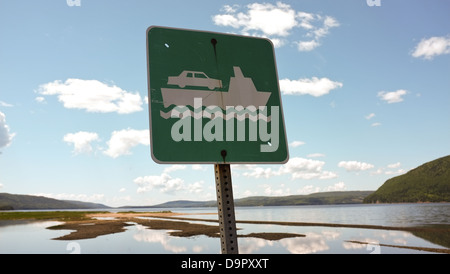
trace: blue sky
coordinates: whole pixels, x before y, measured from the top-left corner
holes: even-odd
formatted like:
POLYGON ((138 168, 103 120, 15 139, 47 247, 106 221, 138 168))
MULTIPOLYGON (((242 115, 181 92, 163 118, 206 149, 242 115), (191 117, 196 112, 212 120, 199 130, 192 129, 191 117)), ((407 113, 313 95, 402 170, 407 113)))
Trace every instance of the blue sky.
POLYGON ((122 1, 79 0, 0 1, 0 192, 39 195, 61 199, 71 199, 103 203, 111 206, 132 205, 149 205, 177 199, 215 200, 213 165, 158 165, 150 158, 147 91, 146 30, 151 25, 268 37, 274 43, 290 156, 289 162, 283 165, 232 165, 235 198, 256 195, 288 195, 337 190, 375 190, 389 178, 402 174, 425 162, 450 154, 450 21, 448 17, 450 2, 443 0, 422 1, 414 0, 379 0, 379 6, 369 6, 366 0, 318 1, 122 1))

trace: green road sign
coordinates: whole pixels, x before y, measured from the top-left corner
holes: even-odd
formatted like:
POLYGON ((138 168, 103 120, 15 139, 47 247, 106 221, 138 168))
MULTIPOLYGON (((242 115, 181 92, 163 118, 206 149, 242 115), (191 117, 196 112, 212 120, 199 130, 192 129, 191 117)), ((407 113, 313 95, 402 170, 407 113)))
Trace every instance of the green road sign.
POLYGON ((288 159, 288 150, 273 45, 268 39, 209 32, 159 27, 150 27, 147 31, 147 38, 150 132, 152 159, 159 163, 285 163, 288 159))

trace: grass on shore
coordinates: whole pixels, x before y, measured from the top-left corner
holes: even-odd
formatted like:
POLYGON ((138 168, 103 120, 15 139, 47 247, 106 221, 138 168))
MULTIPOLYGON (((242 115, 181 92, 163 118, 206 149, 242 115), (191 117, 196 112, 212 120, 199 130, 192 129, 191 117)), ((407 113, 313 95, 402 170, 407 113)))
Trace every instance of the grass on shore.
MULTIPOLYGON (((47 220, 70 221, 79 221, 91 219, 85 215, 89 214, 108 213, 110 212, 106 211, 36 211, 10 212, 6 211, 4 212, 0 212, 0 221, 7 220, 47 220)), ((144 212, 124 211, 126 212, 118 212, 121 213, 146 213, 144 212)), ((153 213, 173 213, 170 211, 159 211, 157 212, 150 212, 153 213)))
POLYGON ((31 211, 29 212, 0 212, 0 220, 48 220, 71 221, 77 221, 90 219, 85 215, 95 213, 108 213, 101 211, 88 211, 90 212, 82 211, 31 211))

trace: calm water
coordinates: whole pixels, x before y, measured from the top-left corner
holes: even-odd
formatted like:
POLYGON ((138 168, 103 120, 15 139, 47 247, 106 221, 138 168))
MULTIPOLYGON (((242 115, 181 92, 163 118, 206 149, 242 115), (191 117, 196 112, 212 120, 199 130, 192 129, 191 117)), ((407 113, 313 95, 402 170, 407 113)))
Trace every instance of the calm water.
MULTIPOLYGON (((70 241, 59 241, 50 239, 71 233, 68 231, 57 231, 45 229, 59 222, 39 222, 27 224, 19 223, 0 226, 0 253, 143 253, 220 253, 220 239, 198 236, 185 238, 169 236, 166 230, 152 230, 140 225, 129 226, 125 232, 101 236, 93 239, 70 241)), ((415 235, 409 232, 388 230, 324 227, 316 226, 310 227, 252 224, 237 223, 239 234, 247 234, 255 232, 284 232, 302 234, 307 236, 272 241, 255 238, 238 238, 239 253, 319 253, 350 253, 355 254, 384 253, 431 253, 426 251, 421 251, 400 247, 450 248, 448 244, 449 240, 442 236, 428 235, 415 235), (352 243, 347 241, 357 241, 369 244, 352 243), (384 245, 394 245, 399 247, 391 247, 384 245)), ((236 208, 236 220, 273 221, 305 222, 397 226, 420 226, 443 225, 450 226, 450 203, 440 204, 365 205, 319 206, 267 207, 248 207, 236 208)), ((197 208, 191 209, 173 208, 172 212, 207 213, 216 213, 217 208, 197 208)), ((207 219, 217 219, 217 215, 196 215, 188 217, 207 219)), ((152 208, 140 211, 158 211, 152 208)))

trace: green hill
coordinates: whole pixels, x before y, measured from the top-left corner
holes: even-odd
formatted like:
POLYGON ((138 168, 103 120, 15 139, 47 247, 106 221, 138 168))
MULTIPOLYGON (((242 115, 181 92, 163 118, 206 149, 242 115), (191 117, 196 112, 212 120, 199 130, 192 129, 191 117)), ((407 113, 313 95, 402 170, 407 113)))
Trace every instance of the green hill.
POLYGON ((389 179, 375 192, 364 199, 365 203, 407 203, 424 202, 450 202, 450 155, 426 163, 402 175, 389 179))
POLYGON ((54 199, 40 196, 26 195, 21 195, 5 193, 0 193, 0 210, 23 210, 46 209, 84 209, 103 208, 107 208, 107 206, 100 204, 88 203, 76 201, 67 201, 54 199))

